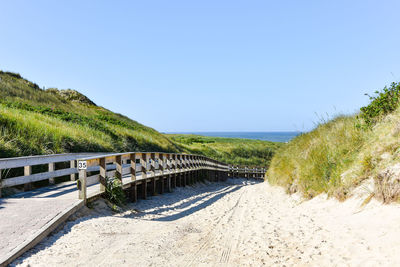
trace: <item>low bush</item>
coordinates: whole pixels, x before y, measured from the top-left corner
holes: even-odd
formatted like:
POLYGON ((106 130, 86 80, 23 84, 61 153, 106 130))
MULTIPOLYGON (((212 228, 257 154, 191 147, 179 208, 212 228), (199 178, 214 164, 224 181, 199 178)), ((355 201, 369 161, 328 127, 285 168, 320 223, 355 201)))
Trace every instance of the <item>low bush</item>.
POLYGON ((371 100, 370 104, 360 109, 361 111, 359 117, 363 119, 367 127, 374 125, 378 121, 385 115, 392 112, 398 108, 400 99, 400 83, 396 83, 394 82, 388 87, 385 86, 382 91, 375 91, 375 96, 371 96, 367 94, 371 100))
POLYGON ((118 206, 122 206, 126 204, 126 197, 125 192, 124 192, 122 187, 122 183, 119 179, 113 178, 108 178, 106 179, 105 198, 108 200, 112 203, 118 206))

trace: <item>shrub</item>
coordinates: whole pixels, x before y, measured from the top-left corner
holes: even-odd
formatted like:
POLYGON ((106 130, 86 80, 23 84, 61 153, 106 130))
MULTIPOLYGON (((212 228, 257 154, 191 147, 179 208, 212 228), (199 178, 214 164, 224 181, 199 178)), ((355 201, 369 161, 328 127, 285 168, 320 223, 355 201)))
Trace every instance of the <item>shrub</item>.
POLYGON ((370 96, 366 94, 370 98, 371 102, 368 106, 362 107, 359 117, 363 119, 366 125, 366 126, 370 127, 376 123, 381 118, 385 115, 394 111, 399 106, 400 94, 400 83, 392 83, 389 88, 385 86, 382 91, 375 91, 376 96, 370 96))
POLYGON ((105 197, 108 200, 112 203, 118 206, 123 206, 126 202, 126 197, 122 187, 122 184, 120 180, 115 178, 107 178, 106 182, 105 197))

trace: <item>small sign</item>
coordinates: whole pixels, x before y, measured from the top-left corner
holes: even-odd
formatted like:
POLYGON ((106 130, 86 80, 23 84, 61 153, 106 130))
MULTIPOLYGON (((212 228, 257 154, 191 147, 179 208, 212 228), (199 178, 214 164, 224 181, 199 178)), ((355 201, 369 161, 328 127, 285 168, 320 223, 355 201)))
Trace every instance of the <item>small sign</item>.
POLYGON ((87 162, 85 161, 78 161, 78 170, 86 170, 87 168, 87 162))

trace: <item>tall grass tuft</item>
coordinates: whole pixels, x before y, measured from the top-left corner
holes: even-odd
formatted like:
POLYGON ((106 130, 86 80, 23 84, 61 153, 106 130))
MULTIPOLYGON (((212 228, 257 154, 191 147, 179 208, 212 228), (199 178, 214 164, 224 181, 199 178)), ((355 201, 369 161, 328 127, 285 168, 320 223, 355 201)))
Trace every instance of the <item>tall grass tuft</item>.
POLYGON ((385 87, 381 92, 377 91, 375 97, 370 97, 371 102, 368 106, 361 108, 361 113, 353 116, 339 116, 329 121, 322 123, 310 132, 300 135, 278 150, 272 159, 270 167, 265 177, 270 183, 284 186, 291 193, 299 191, 306 197, 310 198, 324 192, 339 199, 344 199, 351 195, 352 189, 358 186, 365 180, 373 181, 374 188, 368 193, 369 197, 374 196, 386 202, 400 201, 400 112, 399 105, 400 87, 399 83, 393 83, 389 88, 385 87))
POLYGON ((326 123, 321 125, 312 131, 308 133, 300 135, 277 151, 271 162, 270 168, 267 173, 267 178, 270 183, 285 186, 289 192, 301 191, 306 197, 310 198, 322 192, 326 192, 345 195, 347 194, 343 187, 344 184, 340 176, 355 159, 363 143, 363 135, 362 130, 354 126, 358 119, 351 116, 340 116, 326 123))

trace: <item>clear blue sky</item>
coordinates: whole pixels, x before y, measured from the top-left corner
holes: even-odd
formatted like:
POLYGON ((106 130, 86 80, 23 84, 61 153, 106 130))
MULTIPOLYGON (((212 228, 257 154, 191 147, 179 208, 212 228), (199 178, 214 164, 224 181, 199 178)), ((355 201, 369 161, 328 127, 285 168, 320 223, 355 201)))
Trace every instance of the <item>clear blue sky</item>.
POLYGON ((256 131, 309 130, 318 119, 316 114, 352 113, 369 101, 363 93, 371 93, 394 81, 400 80, 400 34, 399 19, 400 1, 216 1, 26 1, 10 0, 1 2, 0 30, 0 69, 17 72, 42 86, 75 89, 85 94, 98 104, 161 131, 256 131))

